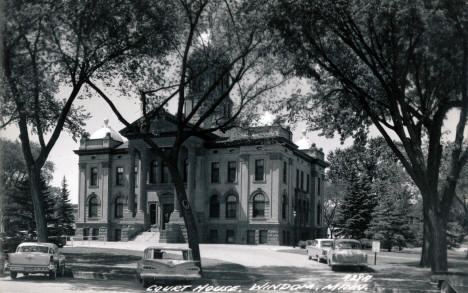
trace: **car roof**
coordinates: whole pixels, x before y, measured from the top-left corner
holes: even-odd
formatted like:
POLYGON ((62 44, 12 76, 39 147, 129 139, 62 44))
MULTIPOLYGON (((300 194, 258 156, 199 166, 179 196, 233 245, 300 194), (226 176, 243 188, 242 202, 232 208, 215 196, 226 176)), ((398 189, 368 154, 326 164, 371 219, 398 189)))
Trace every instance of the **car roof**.
POLYGON ((320 238, 322 239, 314 239, 317 241, 332 241, 335 239, 324 238, 320 238))
POLYGON ((355 239, 335 239, 336 242, 353 242, 360 243, 360 241, 355 239))
POLYGON ((190 248, 180 247, 162 246, 151 246, 144 249, 146 250, 144 251, 154 249, 166 250, 181 251, 181 250, 186 251, 191 251, 191 249, 190 248))
POLYGON ((55 248, 57 245, 53 243, 39 242, 24 242, 20 244, 19 243, 19 247, 26 246, 46 246, 50 248, 55 248))

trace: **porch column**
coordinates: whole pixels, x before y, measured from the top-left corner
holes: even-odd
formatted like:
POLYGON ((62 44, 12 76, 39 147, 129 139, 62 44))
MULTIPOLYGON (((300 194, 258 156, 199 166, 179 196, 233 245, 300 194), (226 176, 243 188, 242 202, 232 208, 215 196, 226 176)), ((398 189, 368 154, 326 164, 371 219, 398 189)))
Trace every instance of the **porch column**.
POLYGON ((141 160, 140 169, 141 167, 139 187, 140 192, 138 208, 138 211, 141 212, 145 214, 147 210, 147 184, 148 162, 148 152, 146 148, 142 150, 141 151, 141 160))
MULTIPOLYGON (((171 215, 170 218, 170 222, 173 223, 184 223, 182 216, 181 218, 180 209, 180 204, 177 197, 177 191, 174 185, 174 210, 171 215)), ((178 169, 179 171, 182 175, 183 177, 183 167, 184 161, 182 155, 179 155, 178 162, 178 169)))
POLYGON ((129 149, 130 154, 129 169, 129 177, 128 196, 127 207, 130 213, 133 215, 135 207, 134 202, 135 204, 135 154, 135 150, 132 148, 129 149))

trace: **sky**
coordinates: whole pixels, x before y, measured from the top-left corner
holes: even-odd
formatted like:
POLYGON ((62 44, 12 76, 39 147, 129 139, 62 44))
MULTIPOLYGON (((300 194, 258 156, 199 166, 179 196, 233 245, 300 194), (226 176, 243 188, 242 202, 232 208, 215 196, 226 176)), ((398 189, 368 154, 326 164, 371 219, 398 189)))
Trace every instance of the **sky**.
MULTIPOLYGON (((78 156, 73 151, 79 149, 79 140, 75 142, 67 132, 62 132, 58 140, 50 154, 48 160, 53 162, 55 166, 53 181, 50 183, 54 186, 60 186, 63 177, 66 177, 69 186, 71 203, 78 203, 78 156)), ((109 126, 117 131, 121 130, 124 126, 118 120, 104 101, 96 96, 83 100, 78 100, 76 105, 84 105, 88 111, 92 116, 86 123, 85 130, 91 134, 104 126, 104 120, 109 118, 109 126)), ((293 142, 298 145, 300 149, 309 148, 312 143, 315 143, 318 148, 323 148, 325 155, 338 148, 342 148, 348 146, 352 143, 350 139, 346 140, 344 144, 340 143, 339 137, 329 139, 318 135, 318 132, 309 132, 305 133, 306 125, 303 121, 297 125, 292 129, 293 133, 293 142)), ((105 93, 113 97, 115 104, 127 121, 133 121, 140 117, 140 111, 139 102, 125 97, 121 97, 118 93, 112 92, 105 93)), ((444 126, 444 131, 450 131, 445 139, 452 140, 458 118, 458 111, 452 111, 448 113, 444 126)), ((0 136, 13 140, 19 140, 19 131, 17 127, 11 126, 4 130, 0 131, 0 136)), ((263 124, 268 124, 272 122, 275 116, 267 111, 262 119, 263 124)), ((62 89, 59 95, 64 96, 68 93, 68 89, 62 89)), ((371 130, 371 135, 377 135, 377 130, 371 130)))

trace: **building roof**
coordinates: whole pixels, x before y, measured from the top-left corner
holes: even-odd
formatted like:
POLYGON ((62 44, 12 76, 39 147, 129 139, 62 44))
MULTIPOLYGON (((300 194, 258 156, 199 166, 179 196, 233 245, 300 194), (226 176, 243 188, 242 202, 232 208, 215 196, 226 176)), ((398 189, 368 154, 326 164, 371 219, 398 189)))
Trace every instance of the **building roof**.
POLYGON ((104 126, 93 133, 89 138, 90 139, 105 139, 109 134, 111 138, 116 141, 123 142, 125 142, 124 141, 121 135, 116 131, 111 128, 108 124, 108 119, 104 120, 104 126))

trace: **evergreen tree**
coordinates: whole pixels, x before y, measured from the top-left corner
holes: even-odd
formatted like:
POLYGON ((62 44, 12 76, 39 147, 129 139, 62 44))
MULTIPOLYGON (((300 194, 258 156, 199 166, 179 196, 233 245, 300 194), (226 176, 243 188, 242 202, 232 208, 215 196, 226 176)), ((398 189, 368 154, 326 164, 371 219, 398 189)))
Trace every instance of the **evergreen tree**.
POLYGON ((63 177, 59 193, 58 194, 55 206, 55 213, 57 220, 57 229, 60 235, 73 235, 74 231, 73 226, 74 220, 73 210, 72 206, 70 202, 69 195, 68 185, 65 177, 63 177))
POLYGON ((369 226, 368 232, 366 233, 368 237, 382 242, 382 246, 390 251, 393 246, 404 247, 406 246, 408 240, 411 240, 412 236, 409 225, 409 210, 412 206, 409 202, 409 197, 407 193, 399 194, 393 194, 388 192, 379 196, 379 202, 372 215, 372 220, 369 226))
MULTIPOLYGON (((5 232, 9 235, 14 235, 19 231, 27 231, 30 233, 36 232, 36 226, 33 211, 33 205, 30 194, 29 180, 25 179, 24 181, 19 182, 17 186, 6 190, 5 211, 5 217, 6 221, 5 226, 5 232)), ((40 187, 41 192, 44 197, 44 207, 47 225, 50 227, 56 224, 56 219, 54 213, 55 198, 52 194, 45 178, 41 178, 40 187)))
POLYGON ((344 197, 343 202, 339 207, 338 213, 337 230, 338 228, 337 235, 357 239, 365 238, 365 233, 370 223, 373 210, 376 204, 372 191, 370 179, 368 176, 359 176, 356 170, 350 174, 347 193, 344 197))

